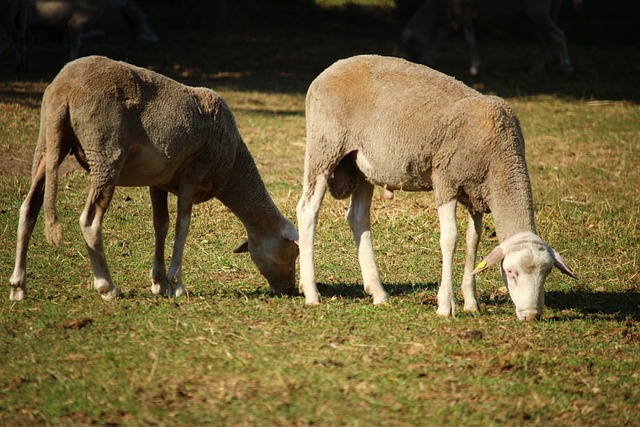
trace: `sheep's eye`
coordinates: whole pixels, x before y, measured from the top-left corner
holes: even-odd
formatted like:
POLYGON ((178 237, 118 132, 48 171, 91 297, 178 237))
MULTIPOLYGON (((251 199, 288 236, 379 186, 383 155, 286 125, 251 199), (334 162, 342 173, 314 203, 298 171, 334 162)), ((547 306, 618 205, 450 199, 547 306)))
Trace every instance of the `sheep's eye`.
POLYGON ((511 276, 515 275, 513 274, 513 270, 511 269, 506 269, 506 274, 510 276, 511 276))

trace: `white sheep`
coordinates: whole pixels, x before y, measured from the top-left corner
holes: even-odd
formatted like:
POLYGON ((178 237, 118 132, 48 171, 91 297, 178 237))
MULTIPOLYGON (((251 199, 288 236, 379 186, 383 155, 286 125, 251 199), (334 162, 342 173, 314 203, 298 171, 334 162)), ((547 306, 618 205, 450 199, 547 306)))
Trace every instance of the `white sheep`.
POLYGON ((314 267, 314 241, 319 209, 327 188, 336 199, 351 197, 347 218, 353 231, 366 293, 373 295, 374 304, 386 303, 387 295, 382 287, 374 259, 370 225, 370 209, 374 185, 384 186, 386 198, 392 198, 394 190, 417 191, 433 191, 439 217, 443 263, 437 313, 444 316, 455 316, 452 268, 457 235, 455 216, 458 200, 468 209, 469 225, 466 237, 467 253, 462 286, 465 311, 479 310, 474 274, 499 262, 519 319, 539 319, 544 303, 544 281, 554 265, 566 274, 575 277, 557 252, 536 235, 531 189, 525 159, 524 142, 519 123, 511 107, 499 97, 483 95, 450 77, 426 67, 397 58, 363 55, 339 61, 325 70, 312 82, 306 97, 307 132, 303 192, 297 207, 300 253, 300 287, 307 304, 319 304, 314 267), (500 245, 474 270, 482 223, 482 214, 492 212, 500 245))
POLYGON ((152 293, 169 292, 177 297, 185 293, 182 277, 182 257, 193 205, 216 197, 241 220, 247 231, 248 239, 234 251, 248 253, 275 293, 289 292, 295 288, 295 261, 298 253, 296 228, 280 212, 269 195, 248 149, 239 134, 233 114, 224 100, 211 89, 189 87, 149 70, 97 56, 74 60, 64 67, 45 91, 42 103, 40 131, 32 168, 32 185, 20 211, 15 267, 11 280, 10 300, 22 300, 26 293, 26 259, 29 240, 41 206, 44 201, 46 236, 49 243, 58 245, 63 237, 56 211, 58 167, 67 154, 73 153, 80 164, 90 172, 90 192, 79 222, 92 264, 95 288, 106 301, 117 297, 119 292, 112 281, 103 249, 102 223, 116 186, 150 186, 155 234, 155 256, 151 273, 152 293), (168 192, 178 195, 178 201, 174 248, 168 275, 164 263, 164 249, 169 220, 167 202, 168 192))

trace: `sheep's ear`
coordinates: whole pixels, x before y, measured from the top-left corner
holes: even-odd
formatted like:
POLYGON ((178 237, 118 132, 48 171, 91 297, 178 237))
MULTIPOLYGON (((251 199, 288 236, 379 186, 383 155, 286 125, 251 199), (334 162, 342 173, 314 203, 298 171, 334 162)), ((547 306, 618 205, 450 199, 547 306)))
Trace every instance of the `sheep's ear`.
POLYGON ((248 240, 246 240, 238 246, 233 252, 236 253, 243 253, 248 252, 248 240))
POLYGON ((503 260, 505 256, 505 252, 501 246, 497 246, 490 254, 485 257, 485 259, 478 264, 472 274, 476 274, 483 271, 487 269, 493 265, 503 260))
POLYGON ((575 279, 579 279, 578 278, 573 272, 573 271, 566 263, 559 253, 552 248, 550 248, 551 250, 554 261, 554 266, 560 270, 563 273, 575 279))

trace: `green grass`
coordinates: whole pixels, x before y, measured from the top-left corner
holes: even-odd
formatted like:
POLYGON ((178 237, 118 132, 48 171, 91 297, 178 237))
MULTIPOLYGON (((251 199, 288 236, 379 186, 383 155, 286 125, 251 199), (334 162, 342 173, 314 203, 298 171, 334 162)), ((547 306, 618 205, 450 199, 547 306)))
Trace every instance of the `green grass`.
MULTIPOLYGON (((118 188, 104 226, 106 250, 113 276, 125 297, 104 303, 93 289, 90 267, 78 224, 87 189, 86 175, 68 166, 60 184, 59 211, 66 237, 59 249, 47 246, 40 219, 30 245, 28 270, 29 298, 19 304, 8 301, 8 286, 0 297, 0 425, 295 425, 404 426, 427 425, 640 425, 640 277, 637 270, 640 250, 639 195, 640 97, 636 87, 637 47, 569 45, 578 73, 572 80, 559 76, 551 65, 548 74, 533 82, 520 78, 521 65, 499 56, 507 41, 486 48, 486 62, 503 61, 480 79, 469 79, 465 55, 459 60, 452 53, 465 51, 461 40, 452 39, 448 72, 488 93, 506 97, 518 113, 525 134, 539 233, 573 265, 581 279, 575 281, 554 271, 547 281, 546 309, 541 322, 519 323, 495 268, 478 277, 482 314, 459 313, 454 320, 435 316, 437 288, 441 271, 437 217, 430 193, 399 193, 389 202, 376 190, 372 215, 378 268, 391 297, 388 306, 375 307, 364 291, 346 215, 347 202, 326 198, 319 217, 316 264, 323 304, 306 308, 301 297, 273 297, 248 256, 231 252, 246 237, 240 222, 216 200, 195 207, 183 265, 188 297, 177 299, 150 294, 148 273, 154 253, 150 202, 146 189, 118 188)), ((304 151, 304 91, 313 77, 337 58, 361 52, 393 53, 398 24, 388 16, 388 1, 375 13, 350 9, 359 19, 349 26, 339 10, 280 26, 232 25, 221 33, 173 31, 161 36, 169 41, 157 50, 97 41, 83 44, 86 53, 101 53, 151 67, 184 82, 219 90, 234 110, 241 131, 277 204, 291 220, 300 194, 304 151), (367 19, 376 19, 377 32, 367 32, 367 19), (199 39, 188 51, 182 42, 199 39)), ((40 96, 56 71, 41 58, 40 69, 26 78, 3 71, 0 89, 0 277, 6 286, 12 271, 19 207, 29 187, 30 156, 37 136, 40 96)), ((497 242, 489 215, 479 253, 486 255, 497 242)), ((458 245, 455 281, 460 282, 463 251, 458 245)), ((0 66, 12 63, 5 55, 0 66)))

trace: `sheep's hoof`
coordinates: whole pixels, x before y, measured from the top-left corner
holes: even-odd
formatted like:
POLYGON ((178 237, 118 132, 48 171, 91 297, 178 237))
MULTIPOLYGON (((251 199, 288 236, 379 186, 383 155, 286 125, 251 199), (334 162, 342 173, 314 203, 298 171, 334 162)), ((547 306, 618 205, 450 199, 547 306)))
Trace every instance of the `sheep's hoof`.
POLYGON ((455 317, 450 313, 441 313, 437 312, 437 315, 440 317, 445 318, 449 318, 453 319, 455 317))
POLYGON ((172 287, 171 291, 171 295, 177 298, 186 295, 186 291, 185 287, 181 284, 173 284, 172 287))
POLYGON ((473 301, 475 302, 469 304, 465 304, 464 309, 467 312, 480 312, 479 303, 478 305, 477 301, 473 301))
POLYGON ((121 296, 122 295, 121 291, 117 288, 116 287, 112 287, 112 289, 105 291, 99 290, 99 292, 103 300, 108 301, 114 300, 121 296))
POLYGON ((437 315, 443 317, 448 317, 453 318, 455 315, 455 310, 451 307, 445 307, 439 306, 436 312, 437 315))
POLYGON ((27 294, 26 287, 16 286, 11 286, 10 289, 10 295, 9 297, 10 301, 19 301, 23 300, 26 296, 27 294))
POLYGON ((374 295, 373 302, 374 305, 382 305, 387 303, 388 301, 388 297, 386 293, 383 293, 379 295, 374 295))
POLYGON ((319 305, 320 303, 320 295, 318 294, 314 294, 316 295, 309 296, 305 298, 305 305, 309 306, 314 305, 319 305))
POLYGON ((151 287, 151 292, 155 295, 162 294, 168 291, 168 287, 167 285, 162 283, 163 282, 157 282, 153 281, 151 287))

